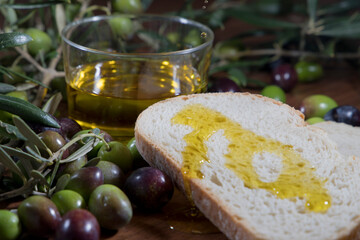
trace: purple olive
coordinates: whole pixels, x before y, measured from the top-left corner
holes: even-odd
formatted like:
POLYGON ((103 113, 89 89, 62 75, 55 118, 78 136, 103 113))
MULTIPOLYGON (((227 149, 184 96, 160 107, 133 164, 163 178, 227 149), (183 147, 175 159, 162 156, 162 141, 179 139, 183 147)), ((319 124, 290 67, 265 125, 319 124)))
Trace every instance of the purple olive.
POLYGON ((155 168, 149 167, 144 167, 136 170, 128 177, 126 181, 124 186, 124 190, 130 200, 136 207, 147 210, 158 210, 169 202, 173 195, 174 187, 172 181, 170 177, 160 170, 155 168))
POLYGON ((59 125, 60 123, 62 133, 67 139, 71 139, 76 133, 82 130, 81 126, 74 120, 73 119, 65 118, 60 118, 59 121, 59 125))
POLYGON ((297 75, 295 68, 292 65, 288 64, 281 64, 274 68, 274 69, 272 73, 272 78, 273 84, 274 84, 280 87, 286 92, 288 92, 294 88, 298 82, 297 75))
POLYGON ((332 109, 325 114, 324 119, 324 120, 329 121, 341 122, 344 123, 349 124, 353 126, 360 126, 360 110, 353 106, 347 105, 343 105, 332 109))
POLYGON ((42 196, 31 196, 23 201, 18 208, 18 214, 21 222, 28 231, 35 236, 44 237, 49 237, 54 235, 56 229, 61 219, 61 216, 55 204, 51 200, 46 197, 42 196))
POLYGON ((232 80, 228 78, 215 78, 209 80, 209 85, 208 92, 239 92, 240 90, 239 86, 232 80))
POLYGON ((84 209, 75 209, 66 213, 63 217, 56 231, 56 235, 55 240, 100 240, 100 227, 98 222, 94 215, 88 211, 84 209))
POLYGON ((104 182, 104 176, 100 168, 91 166, 93 167, 90 167, 82 168, 78 170, 72 175, 71 175, 70 179, 65 188, 65 189, 69 189, 79 193, 85 200, 86 201, 88 200, 91 193, 95 188, 103 184, 104 182))

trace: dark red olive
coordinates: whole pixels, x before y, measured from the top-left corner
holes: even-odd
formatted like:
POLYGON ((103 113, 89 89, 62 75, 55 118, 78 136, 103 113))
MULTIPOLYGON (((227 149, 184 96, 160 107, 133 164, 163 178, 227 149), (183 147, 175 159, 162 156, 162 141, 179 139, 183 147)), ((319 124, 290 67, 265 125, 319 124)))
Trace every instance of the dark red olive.
POLYGON ((174 189, 172 181, 170 177, 160 170, 155 168, 149 167, 144 167, 136 170, 128 177, 126 181, 124 186, 124 190, 130 200, 136 207, 147 210, 157 210, 159 209, 169 202, 172 197, 174 189))
POLYGON ((100 240, 100 227, 98 222, 94 215, 88 211, 84 209, 75 209, 66 213, 63 217, 56 231, 56 235, 55 240, 100 240))
POLYGON ((239 86, 232 80, 228 78, 213 78, 215 79, 210 79, 209 82, 208 92, 239 92, 240 90, 239 86))
POLYGON ((286 92, 288 92, 294 88, 298 82, 297 73, 295 69, 292 65, 288 64, 281 64, 274 68, 274 69, 272 73, 272 78, 273 84, 274 84, 280 87, 286 92))

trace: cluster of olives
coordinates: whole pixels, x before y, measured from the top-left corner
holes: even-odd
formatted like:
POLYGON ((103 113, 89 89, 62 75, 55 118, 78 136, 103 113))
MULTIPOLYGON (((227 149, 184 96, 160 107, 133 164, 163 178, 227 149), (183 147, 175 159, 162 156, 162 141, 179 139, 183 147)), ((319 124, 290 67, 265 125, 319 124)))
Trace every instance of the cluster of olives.
MULTIPOLYGON (((314 82, 323 76, 323 70, 321 65, 315 62, 299 61, 294 66, 288 63, 284 63, 280 60, 273 63, 270 67, 272 70, 272 84, 265 87, 261 90, 261 95, 283 102, 286 102, 286 93, 291 91, 298 83, 307 83, 314 82)), ((305 116, 307 122, 311 124, 323 121, 333 121, 345 123, 354 126, 360 126, 360 110, 353 106, 348 105, 338 106, 335 100, 325 95, 317 94, 306 97, 302 102, 299 109, 305 116)), ((237 84, 232 80, 228 78, 214 78, 209 80, 208 92, 240 92, 241 90, 237 84)))
MULTIPOLYGON (((174 189, 173 183, 169 176, 157 169, 150 167, 140 155, 135 144, 135 138, 131 139, 127 145, 113 139, 108 133, 101 131, 104 141, 100 141, 86 155, 68 163, 60 164, 55 181, 67 174, 70 176, 64 188, 57 191, 50 197, 43 195, 33 195, 22 201, 17 210, 17 214, 8 210, 0 210, 0 239, 17 239, 21 233, 36 237, 53 237, 57 239, 99 239, 101 229, 116 230, 129 223, 133 215, 133 208, 146 211, 160 210, 172 197, 174 189)), ((70 140, 94 130, 84 130, 73 120, 66 118, 58 119, 61 129, 55 129, 37 125, 30 125, 51 151, 57 151, 61 148, 70 140)), ((90 139, 85 137, 64 152, 63 159, 73 153, 90 139)))

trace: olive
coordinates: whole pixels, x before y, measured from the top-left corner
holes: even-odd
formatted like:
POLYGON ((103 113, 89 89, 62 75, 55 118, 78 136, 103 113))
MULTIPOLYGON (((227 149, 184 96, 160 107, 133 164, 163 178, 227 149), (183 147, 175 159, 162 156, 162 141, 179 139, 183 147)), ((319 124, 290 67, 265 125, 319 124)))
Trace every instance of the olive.
POLYGON ((140 154, 138 150, 136 144, 136 140, 134 136, 127 144, 127 146, 129 149, 130 150, 133 161, 133 169, 141 168, 142 167, 149 166, 149 165, 140 154))
POLYGON ((133 160, 130 151, 125 145, 118 141, 112 141, 108 143, 110 148, 108 150, 106 145, 104 145, 99 149, 98 154, 97 156, 101 158, 101 160, 106 161, 112 162, 119 166, 122 170, 125 174, 126 173, 131 170, 133 164, 133 160))
POLYGON ((75 173, 75 172, 83 167, 87 162, 88 161, 86 155, 83 156, 75 160, 68 163, 62 164, 60 165, 59 170, 58 169, 60 175, 67 174, 71 175, 75 173))
POLYGON ((70 190, 61 190, 57 192, 50 199, 54 202, 58 209, 61 215, 63 215, 67 212, 71 210, 81 208, 85 208, 86 206, 85 202, 82 196, 78 193, 74 191, 70 190))
POLYGON ((18 215, 9 211, 10 210, 0 210, 0 239, 3 240, 16 240, 21 233, 21 224, 18 215))
POLYGON ((297 63, 296 63, 295 67, 298 77, 298 81, 302 83, 308 82, 312 82, 322 77, 323 74, 323 70, 321 65, 317 63, 314 62, 300 61, 297 63))
POLYGON ((57 229, 56 228, 56 233, 55 240, 100 240, 100 228, 99 224, 97 220, 93 214, 87 210, 83 209, 75 209, 66 213, 63 217, 57 229))
POLYGON ((232 80, 228 78, 211 78, 210 80, 209 78, 208 88, 208 92, 240 92, 240 89, 238 85, 232 80))
POLYGON ((72 190, 79 193, 85 200, 86 201, 88 200, 91 193, 95 188, 103 184, 104 182, 104 176, 100 169, 96 167, 91 166, 91 167, 82 168, 78 170, 72 175, 71 175, 70 179, 65 188, 66 189, 72 190))
POLYGON ((121 188, 123 185, 125 181, 125 176, 121 169, 114 163, 106 161, 99 161, 99 163, 95 166, 99 168, 100 168, 104 175, 104 184, 111 184, 121 188))
POLYGON ((33 40, 28 43, 27 46, 28 50, 32 55, 36 55, 41 51, 45 53, 49 51, 50 50, 52 45, 52 41, 49 35, 43 31, 40 30, 35 28, 30 28, 25 31, 25 34, 29 35, 33 40))
POLYGON ((356 107, 348 105, 343 105, 334 108, 327 112, 324 117, 324 120, 331 121, 340 122, 352 125, 353 126, 360 126, 360 111, 356 107))
MULTIPOLYGON (((3 78, 5 83, 11 84, 13 85, 15 84, 24 82, 25 80, 24 78, 15 74, 11 73, 8 73, 11 75, 9 76, 5 74, 3 78)), ((25 75, 25 73, 23 69, 20 66, 16 65, 9 68, 10 71, 25 75)))
POLYGON ((81 126, 74 120, 69 118, 63 117, 64 118, 60 118, 58 121, 61 127, 61 133, 63 137, 64 135, 66 139, 70 139, 78 132, 82 130, 81 126))
POLYGON ((337 105, 336 101, 326 95, 316 94, 317 95, 312 95, 305 98, 303 100, 300 106, 299 110, 304 114, 306 119, 314 117, 318 117, 323 118, 326 113, 330 110, 336 107, 337 107, 337 105))
POLYGON ((234 61, 238 59, 239 57, 238 55, 240 51, 244 49, 244 46, 242 42, 238 39, 234 40, 231 40, 218 42, 215 46, 214 49, 214 56, 217 57, 227 59, 234 61))
POLYGON ((122 190, 115 186, 110 184, 105 184, 96 188, 91 194, 88 205, 91 212, 95 215, 99 222, 100 226, 109 229, 113 229, 115 230, 129 223, 131 219, 133 214, 131 204, 128 198, 122 190))
POLYGON ((286 92, 288 92, 293 89, 296 85, 298 80, 297 78, 297 74, 293 66, 289 64, 281 64, 277 66, 277 67, 273 69, 272 76, 272 83, 280 87, 286 92))
POLYGON ((261 95, 277 100, 277 101, 286 102, 286 96, 284 90, 279 87, 280 86, 272 85, 268 85, 270 86, 266 86, 261 92, 261 95))
POLYGON ((66 144, 66 142, 64 138, 57 132, 49 130, 47 130, 38 134, 39 137, 53 153, 57 151, 66 144))
POLYGON ((114 11, 122 13, 129 13, 133 14, 140 13, 143 11, 141 0, 112 0, 112 6, 114 10, 114 11))
POLYGON ((123 37, 124 37, 132 32, 133 28, 131 19, 127 17, 119 16, 115 16, 109 20, 109 23, 111 27, 113 33, 118 36, 123 37))
POLYGON ((52 81, 50 83, 50 88, 55 91, 60 92, 62 96, 64 101, 66 101, 67 100, 66 81, 64 77, 59 77, 52 79, 52 81))
POLYGON ((136 170, 125 180, 124 190, 127 195, 132 203, 137 207, 141 209, 148 210, 158 210, 169 202, 172 197, 174 191, 174 187, 171 178, 166 174, 160 170, 155 168, 149 167, 144 167, 136 170))
POLYGON ((324 119, 320 117, 313 117, 306 120, 306 122, 310 124, 316 124, 314 123, 324 122, 324 119))
POLYGON ((188 34, 184 37, 183 42, 189 45, 189 47, 195 47, 201 44, 202 42, 200 35, 200 32, 197 31, 199 30, 193 29, 188 32, 188 34))
POLYGON ((32 234, 36 236, 45 237, 49 237, 54 235, 56 227, 57 227, 61 219, 60 214, 55 204, 49 199, 47 197, 34 195, 26 199, 20 204, 18 208, 18 212, 19 218, 24 227, 32 234))
POLYGON ((177 32, 168 32, 170 33, 166 34, 166 37, 171 43, 176 44, 179 42, 180 38, 180 34, 177 32))

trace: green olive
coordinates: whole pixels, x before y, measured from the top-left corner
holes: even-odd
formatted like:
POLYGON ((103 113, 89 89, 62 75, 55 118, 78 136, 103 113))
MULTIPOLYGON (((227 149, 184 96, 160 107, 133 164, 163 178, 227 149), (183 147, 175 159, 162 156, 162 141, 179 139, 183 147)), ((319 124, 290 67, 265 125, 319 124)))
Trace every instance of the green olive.
POLYGON ((114 34, 119 36, 124 37, 132 32, 133 28, 131 19, 127 17, 119 16, 118 16, 111 18, 109 21, 109 23, 114 34))
POLYGON ((8 210, 0 210, 0 239, 3 240, 14 240, 18 238, 18 237, 21 233, 21 224, 19 218, 16 214, 11 212, 8 210))
POLYGON ((313 124, 321 122, 324 122, 324 119, 320 117, 313 117, 308 119, 307 118, 306 122, 312 125, 313 124))
POLYGON ((43 31, 40 30, 35 28, 30 28, 26 30, 25 33, 30 36, 33 40, 28 43, 27 46, 28 50, 32 55, 36 55, 41 51, 43 51, 45 53, 49 51, 51 49, 52 45, 52 41, 49 35, 43 31))
POLYGON ((124 173, 126 173, 132 169, 133 161, 130 150, 123 144, 120 142, 116 141, 112 141, 108 143, 109 145, 109 150, 106 145, 104 145, 99 149, 98 154, 97 156, 101 158, 101 160, 106 161, 112 162, 119 166, 124 173))
POLYGON ((295 65, 295 69, 297 73, 298 77, 298 81, 303 83, 308 82, 312 82, 322 77, 323 73, 323 70, 321 65, 313 62, 300 61, 295 65))
POLYGON ((108 229, 112 229, 116 230, 130 222, 133 214, 131 204, 128 198, 122 190, 117 187, 113 185, 107 184, 103 184, 95 189, 91 194, 89 201, 89 209, 92 214, 98 219, 100 226, 108 229))
POLYGON ((131 153, 133 160, 133 168, 135 169, 147 166, 149 166, 149 165, 143 158, 140 154, 136 146, 136 140, 134 136, 128 143, 127 146, 129 149, 131 153))
POLYGON ((140 13, 143 11, 141 0, 112 0, 112 6, 115 12, 125 13, 129 13, 133 14, 140 13))
POLYGON ((284 90, 279 87, 280 86, 272 85, 268 85, 270 86, 266 86, 261 92, 261 95, 277 100, 277 101, 286 102, 286 96, 284 90))
POLYGON ((191 46, 191 47, 195 47, 201 44, 202 42, 199 31, 195 29, 191 29, 187 35, 186 35, 184 39, 184 43, 185 43, 191 46))
POLYGON ((51 200, 54 202, 58 209, 61 215, 63 215, 67 212, 73 209, 84 208, 86 207, 85 201, 83 197, 78 193, 74 191, 70 190, 62 190, 57 192, 52 196, 51 200))
POLYGON ((328 96, 320 94, 315 94, 304 98, 300 106, 299 110, 305 115, 306 119, 314 117, 318 117, 323 118, 326 113, 332 109, 338 106, 337 102, 335 100, 328 96))

